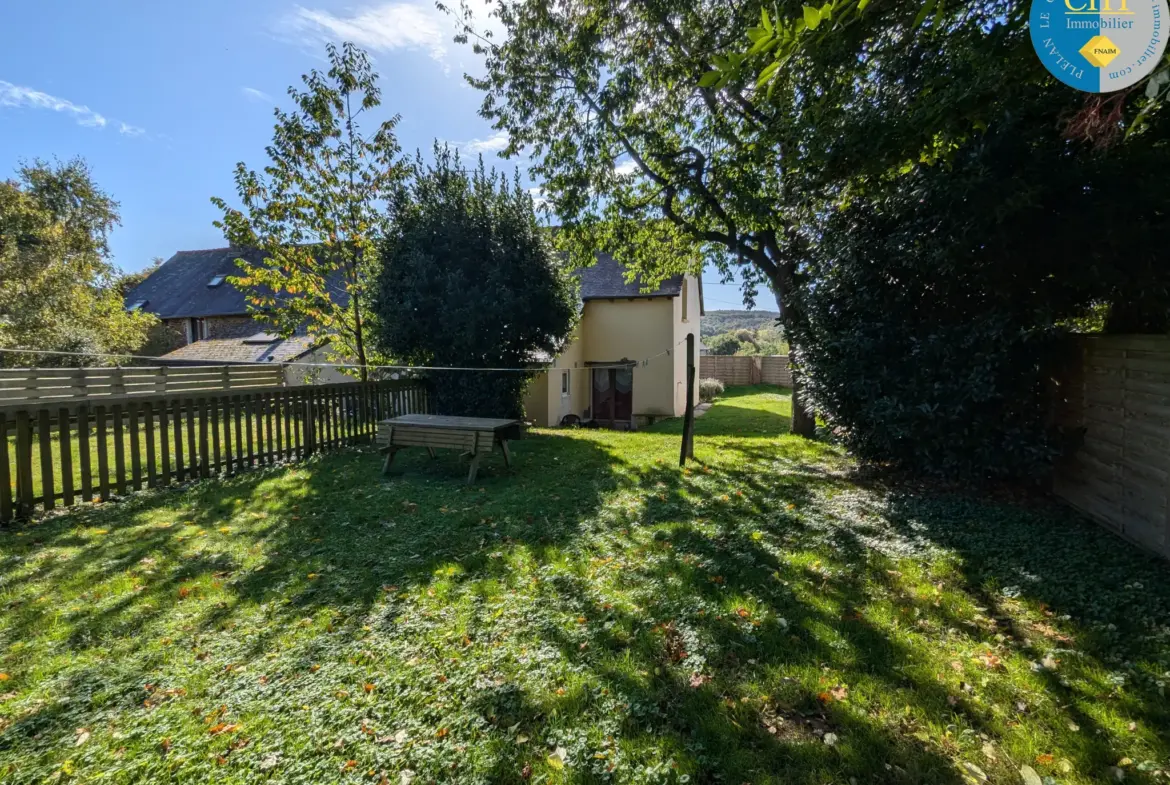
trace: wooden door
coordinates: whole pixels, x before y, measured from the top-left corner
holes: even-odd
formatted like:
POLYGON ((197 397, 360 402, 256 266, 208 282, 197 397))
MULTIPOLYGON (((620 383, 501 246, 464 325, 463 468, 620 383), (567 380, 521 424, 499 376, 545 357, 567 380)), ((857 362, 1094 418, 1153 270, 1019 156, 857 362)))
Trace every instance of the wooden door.
POLYGON ((632 419, 632 390, 633 368, 605 368, 592 370, 592 418, 611 427, 629 427, 632 419))

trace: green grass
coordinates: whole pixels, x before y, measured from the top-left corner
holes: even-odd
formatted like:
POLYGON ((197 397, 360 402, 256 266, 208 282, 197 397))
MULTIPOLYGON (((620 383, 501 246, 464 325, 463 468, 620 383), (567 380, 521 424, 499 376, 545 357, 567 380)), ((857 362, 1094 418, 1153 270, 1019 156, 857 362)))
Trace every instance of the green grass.
POLYGON ((644 432, 540 431, 517 445, 514 469, 489 459, 477 487, 465 488, 457 457, 403 454, 386 481, 373 451, 356 451, 68 513, 0 535, 0 780, 4 782, 379 783, 428 782, 857 783, 1025 782, 1025 765, 1043 782, 1166 782, 1170 759, 1170 569, 1060 509, 866 484, 837 449, 786 436, 788 398, 757 388, 733 390, 696 423, 696 465, 679 470, 677 421, 644 432))

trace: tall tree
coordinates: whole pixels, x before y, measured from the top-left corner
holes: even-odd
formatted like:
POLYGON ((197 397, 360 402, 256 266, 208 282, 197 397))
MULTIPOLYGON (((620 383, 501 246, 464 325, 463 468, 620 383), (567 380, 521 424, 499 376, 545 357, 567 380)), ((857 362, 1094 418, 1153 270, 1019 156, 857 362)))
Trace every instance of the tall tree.
MULTIPOLYGON (((750 83, 714 85, 719 76, 710 66, 750 27, 760 23, 764 2, 708 3, 668 0, 630 3, 619 0, 501 0, 497 12, 505 34, 500 44, 468 28, 486 62, 485 76, 468 80, 486 93, 481 113, 510 134, 510 151, 531 150, 534 175, 542 179, 546 195, 563 223, 562 239, 576 264, 588 264, 596 247, 603 247, 650 282, 678 273, 696 257, 679 250, 698 243, 728 279, 739 273, 747 302, 753 301, 761 284, 772 290, 787 326, 800 318, 791 295, 799 280, 800 220, 790 201, 793 186, 783 161, 791 153, 771 114, 752 103, 750 83)), ((799 378, 792 430, 808 436, 814 423, 800 402, 799 378)), ((801 3, 781 2, 784 13, 801 13, 801 3)))
POLYGON ((296 108, 288 113, 277 108, 273 142, 265 149, 270 161, 261 174, 238 163, 234 180, 243 211, 216 197, 211 200, 225 215, 216 223, 232 246, 261 249, 265 257, 259 264, 238 260, 242 273, 230 281, 248 292, 252 311, 286 337, 303 328, 311 335, 329 339, 336 358, 357 363, 364 381, 370 358, 368 301, 378 268, 377 240, 386 233, 391 205, 408 172, 394 132, 399 117, 381 122, 368 137, 362 134, 359 117, 381 105, 381 92, 367 54, 349 42, 339 48, 328 44, 329 70, 323 74, 315 70, 301 77, 305 89, 288 88, 296 108))
POLYGON ((1159 262, 1170 225, 1170 195, 1163 183, 1170 156, 1164 142, 1170 119, 1157 110, 1165 96, 1165 77, 1154 76, 1137 89, 1105 97, 1084 95, 1061 84, 1044 69, 1031 46, 1025 3, 986 0, 932 5, 930 13, 900 4, 876 3, 851 24, 837 26, 838 15, 815 12, 818 28, 835 28, 834 35, 778 61, 769 46, 800 36, 801 18, 752 27, 707 79, 715 87, 753 84, 752 105, 771 118, 778 138, 796 139, 783 165, 794 189, 785 200, 801 221, 801 285, 794 292, 802 317, 790 333, 807 373, 809 398, 858 454, 922 472, 971 478, 1042 475, 1065 440, 1054 426, 1050 361, 1065 326, 1106 305, 1109 330, 1164 332, 1170 325, 1170 268, 1159 262))
MULTIPOLYGON (((462 167, 459 156, 445 147, 436 147, 434 164, 427 166, 419 159, 411 189, 403 201, 393 232, 383 245, 383 266, 377 303, 381 346, 387 353, 413 364, 469 368, 527 369, 541 355, 554 356, 562 350, 577 316, 577 301, 574 281, 551 247, 547 232, 538 225, 530 195, 519 185, 484 169, 483 162, 470 173, 462 167)), ((522 413, 522 393, 532 374, 515 371, 437 372, 436 407, 441 414, 519 417, 522 413)))
POLYGON ((133 353, 144 343, 149 328, 158 321, 152 315, 124 310, 118 270, 109 260, 108 234, 119 223, 118 204, 97 186, 86 163, 79 158, 63 163, 34 162, 18 168, 17 177, 0 183, 0 349, 30 348, 81 353, 72 357, 28 353, 0 352, 0 366, 113 364, 114 358, 86 357, 85 353, 133 353))

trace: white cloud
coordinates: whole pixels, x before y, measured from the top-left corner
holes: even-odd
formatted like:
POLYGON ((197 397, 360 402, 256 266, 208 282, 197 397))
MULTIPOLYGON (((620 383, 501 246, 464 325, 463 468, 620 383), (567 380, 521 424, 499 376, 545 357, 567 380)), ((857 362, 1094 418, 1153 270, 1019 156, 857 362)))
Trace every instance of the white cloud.
POLYGON ((242 94, 250 99, 271 104, 276 104, 276 100, 270 95, 265 92, 255 88, 245 86, 240 88, 242 94))
MULTIPOLYGON (((446 67, 453 36, 458 32, 459 25, 453 17, 436 8, 431 0, 397 0, 359 8, 348 14, 336 14, 330 11, 297 6, 295 11, 282 19, 278 27, 303 44, 317 45, 324 41, 351 41, 363 48, 376 52, 387 52, 395 50, 421 50, 446 67)), ((470 4, 474 12, 472 23, 476 29, 492 29, 488 15, 491 0, 473 0, 470 4)))
POLYGON ((547 197, 543 186, 536 186, 527 189, 527 193, 531 196, 536 209, 541 209, 550 207, 550 201, 547 197))
MULTIPOLYGON (((111 122, 108 118, 84 105, 77 104, 70 101, 32 88, 17 85, 0 79, 0 108, 41 109, 62 113, 72 117, 78 124, 87 127, 101 129, 106 127, 111 122)), ((145 134, 145 129, 122 122, 116 122, 119 133, 130 136, 139 136, 145 134)))
POLYGON ((627 159, 614 167, 615 174, 622 175, 629 175, 637 173, 639 170, 638 164, 632 159, 627 159))
POLYGON ((0 107, 47 109, 56 112, 64 112, 72 115, 79 124, 89 127, 104 127, 108 122, 106 118, 85 106, 75 104, 65 99, 59 98, 31 88, 16 85, 0 79, 0 107))
POLYGON ((446 54, 447 37, 442 13, 421 3, 391 2, 359 10, 353 16, 340 16, 327 11, 298 7, 293 15, 286 19, 286 24, 304 38, 340 41, 351 41, 364 48, 379 52, 401 49, 413 49, 427 51, 434 59, 442 61, 446 54))
POLYGON ((509 138, 507 132, 500 131, 485 139, 475 139, 457 146, 464 152, 477 155, 481 153, 495 153, 501 151, 506 148, 509 142, 509 138))

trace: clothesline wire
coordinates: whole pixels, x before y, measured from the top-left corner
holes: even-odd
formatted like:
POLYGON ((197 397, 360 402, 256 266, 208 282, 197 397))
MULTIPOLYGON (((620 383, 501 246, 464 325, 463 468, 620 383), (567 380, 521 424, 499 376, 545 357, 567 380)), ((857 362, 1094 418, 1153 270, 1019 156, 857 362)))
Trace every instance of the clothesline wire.
MULTIPOLYGON (((530 373, 551 370, 566 370, 546 362, 538 366, 521 368, 393 365, 299 362, 251 361, 218 362, 213 358, 191 358, 183 361, 182 367, 196 367, 188 363, 208 363, 216 366, 235 365, 246 367, 271 367, 275 365, 290 367, 337 368, 415 372, 422 371, 474 372, 513 372, 530 373)), ((123 353, 109 353, 0 347, 0 353, 84 357, 107 359, 132 359, 157 363, 161 358, 123 353)), ((638 361, 586 366, 591 369, 623 369, 635 366, 646 367, 650 361, 669 354, 686 340, 685 338, 668 348, 656 354, 638 361)))

